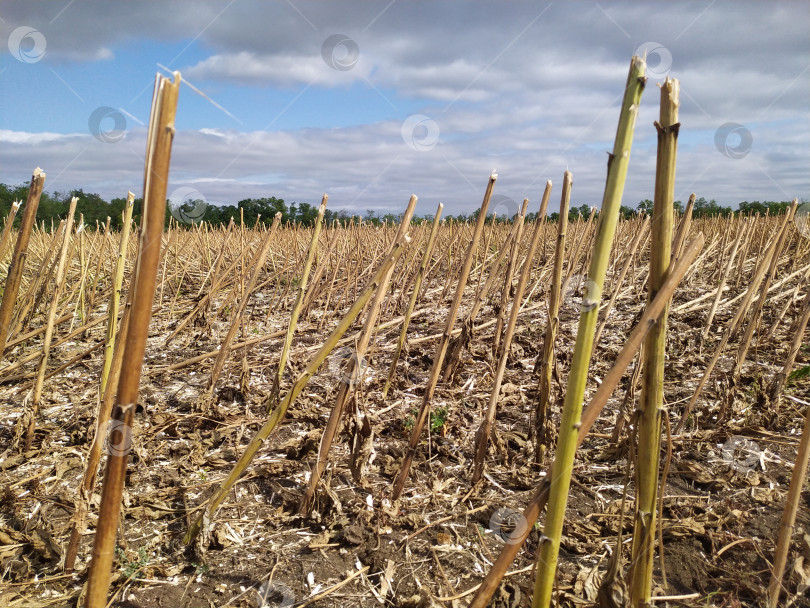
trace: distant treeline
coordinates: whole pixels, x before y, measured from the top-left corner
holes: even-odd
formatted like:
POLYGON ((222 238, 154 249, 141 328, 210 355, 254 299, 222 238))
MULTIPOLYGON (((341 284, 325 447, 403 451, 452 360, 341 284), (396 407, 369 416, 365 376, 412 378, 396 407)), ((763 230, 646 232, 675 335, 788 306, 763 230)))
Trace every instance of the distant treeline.
MULTIPOLYGON (((294 203, 287 205, 283 199, 270 197, 245 199, 234 205, 214 205, 188 199, 179 209, 174 209, 174 216, 184 222, 204 221, 214 224, 227 225, 232 219, 239 224, 241 214, 246 224, 252 227, 258 220, 265 224, 271 224, 277 211, 282 213, 282 223, 295 222, 311 226, 317 217, 318 204, 294 203)), ((104 225, 109 216, 113 230, 121 227, 126 198, 115 198, 109 201, 94 193, 86 193, 80 189, 67 192, 43 192, 37 211, 37 221, 48 229, 66 217, 71 197, 78 197, 76 220, 83 214, 84 222, 93 229, 96 224, 104 225)), ((694 217, 721 215, 725 217, 738 210, 746 214, 763 213, 769 210, 771 214, 780 213, 789 207, 790 202, 740 202, 737 209, 718 205, 715 200, 696 199, 693 213, 694 217)), ((390 213, 382 215, 373 210, 367 210, 365 214, 352 214, 344 210, 334 211, 327 209, 325 219, 330 223, 334 221, 344 224, 363 216, 363 221, 378 225, 384 222, 394 223, 399 221, 399 214, 390 213)), ((0 183, 0 218, 7 217, 13 202, 27 200, 28 185, 11 186, 0 183)), ((630 217, 642 210, 652 213, 653 202, 646 199, 639 202, 636 208, 621 206, 622 217, 630 217)), ((584 204, 569 211, 569 220, 573 221, 580 215, 587 217, 591 211, 591 206, 584 204)), ((445 219, 464 221, 478 219, 477 210, 469 214, 445 215, 445 219)), ((134 202, 133 218, 136 223, 140 222, 142 199, 138 198, 134 202)), ((432 215, 413 218, 415 223, 432 220, 432 215)), ((172 209, 167 204, 166 223, 172 216, 172 209)), ((675 207, 682 212, 684 207, 682 201, 675 201, 675 207)), ((527 221, 536 219, 537 213, 527 213, 527 221)), ((555 212, 548 216, 553 221, 558 220, 559 214, 555 212)), ((497 217, 497 221, 508 221, 511 217, 497 217)), ((15 223, 19 223, 22 214, 18 213, 15 223)))

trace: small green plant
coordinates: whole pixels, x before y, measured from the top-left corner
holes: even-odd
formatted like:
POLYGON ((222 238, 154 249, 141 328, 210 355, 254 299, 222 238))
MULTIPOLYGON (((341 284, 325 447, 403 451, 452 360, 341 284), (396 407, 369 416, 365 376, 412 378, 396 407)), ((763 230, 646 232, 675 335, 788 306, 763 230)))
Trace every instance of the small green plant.
POLYGON ((791 372, 789 376, 788 381, 792 383, 793 382, 804 379, 810 377, 810 365, 808 365, 791 372))
POLYGON ((149 559, 145 548, 142 547, 138 549, 137 556, 137 560, 131 560, 127 558, 125 550, 118 546, 115 549, 115 553, 122 565, 123 571, 123 577, 126 579, 132 578, 136 574, 144 567, 148 565, 149 559))
POLYGON ((198 477, 204 482, 207 481, 207 469, 203 468, 201 468, 197 473, 198 477))
POLYGON ((407 431, 411 431, 415 424, 415 418, 419 411, 415 408, 412 408, 409 415, 405 418, 403 423, 404 427, 407 431))
POLYGON ((431 432, 440 432, 444 426, 446 422, 448 411, 447 407, 442 407, 435 410, 431 412, 430 417, 430 428, 431 432))

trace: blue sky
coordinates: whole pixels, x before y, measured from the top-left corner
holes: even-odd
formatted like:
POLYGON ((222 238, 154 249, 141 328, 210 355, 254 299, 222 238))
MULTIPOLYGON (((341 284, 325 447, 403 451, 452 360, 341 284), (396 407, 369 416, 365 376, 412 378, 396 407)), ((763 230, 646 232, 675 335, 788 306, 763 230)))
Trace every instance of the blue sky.
POLYGON ((490 171, 499 171, 496 193, 515 202, 527 197, 538 204, 546 179, 559 183, 566 168, 574 173, 572 204, 599 204, 629 61, 633 53, 649 49, 650 73, 640 112, 625 195, 625 205, 653 196, 655 157, 655 128, 659 99, 657 84, 668 76, 681 80, 681 129, 676 197, 685 200, 691 192, 731 205, 741 200, 785 200, 810 196, 810 2, 761 3, 757 2, 628 3, 612 2, 503 3, 409 2, 145 2, 107 3, 81 1, 5 2, 0 17, 0 182, 24 183, 38 164, 47 172, 46 190, 86 189, 110 198, 141 190, 145 139, 152 85, 160 64, 178 71, 220 107, 184 86, 180 95, 170 188, 193 187, 210 203, 233 203, 246 197, 277 196, 289 202, 317 203, 325 191, 334 210, 400 212, 413 192, 420 197, 417 213, 431 214, 440 200, 448 213, 468 213, 478 206, 490 171), (90 125, 95 110, 106 107, 106 120, 90 125))

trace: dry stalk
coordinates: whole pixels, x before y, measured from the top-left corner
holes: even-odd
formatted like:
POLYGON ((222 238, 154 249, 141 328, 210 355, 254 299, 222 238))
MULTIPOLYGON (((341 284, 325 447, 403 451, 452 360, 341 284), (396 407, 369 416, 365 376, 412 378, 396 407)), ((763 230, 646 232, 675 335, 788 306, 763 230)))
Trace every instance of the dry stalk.
POLYGON ((544 335, 543 348, 535 365, 540 371, 538 394, 535 412, 535 462, 539 464, 544 461, 546 449, 546 415, 550 391, 554 358, 554 344, 559 321, 559 303, 565 247, 569 203, 572 180, 572 174, 567 170, 564 175, 559 216, 557 227, 557 240, 550 289, 546 330, 544 335))
POLYGON ((33 173, 18 235, 8 272, 4 285, 2 301, 0 305, 0 358, 2 357, 9 335, 9 327, 21 281, 27 255, 27 250, 33 226, 35 222, 37 209, 46 175, 38 166, 33 173))
POLYGON ((132 192, 128 192, 126 203, 123 212, 123 221, 113 278, 113 283, 108 308, 108 316, 103 364, 99 393, 100 399, 104 396, 112 362, 121 293, 125 268, 127 249, 131 226, 131 221, 135 196, 132 192))
POLYGON ((204 511, 186 533, 182 542, 187 545, 195 539, 202 528, 204 521, 211 521, 216 510, 222 503, 230 490, 248 466, 255 455, 282 419, 293 400, 297 397, 349 328, 379 286, 383 277, 393 266, 401 254, 408 240, 406 235, 401 241, 397 242, 366 286, 363 292, 310 361, 287 394, 273 411, 267 421, 250 442, 244 452, 218 490, 207 502, 204 511))
POLYGON ((27 427, 23 452, 27 452, 30 448, 33 438, 44 385, 44 381, 50 350, 59 299, 64 285, 67 255, 71 240, 71 235, 75 210, 78 201, 78 197, 72 197, 66 223, 65 223, 55 282, 54 292, 51 300, 43 343, 42 355, 40 361, 37 378, 34 388, 31 410, 26 411, 21 420, 21 424, 27 427))
POLYGON ((270 396, 268 400, 268 412, 277 405, 280 386, 295 331, 296 330, 302 307, 309 275, 314 258, 318 248, 318 242, 328 199, 328 195, 324 194, 319 209, 307 255, 299 282, 296 299, 291 314, 287 332, 280 357, 277 371, 274 378, 270 396))
POLYGON ((420 265, 415 279, 412 288, 411 296, 403 318, 403 322, 395 351, 393 355, 386 382, 382 392, 383 401, 386 397, 400 356, 405 342, 410 321, 421 287, 427 268, 428 263, 432 255, 433 250, 443 208, 443 204, 439 203, 437 210, 434 216, 431 230, 420 265))
POLYGON ((414 423, 408 447, 393 485, 392 494, 392 500, 397 500, 402 492, 426 422, 429 414, 430 405, 441 371, 465 288, 467 283, 475 251, 477 249, 486 219, 487 211, 495 182, 498 175, 493 172, 490 176, 471 240, 469 244, 458 282, 455 296, 448 312, 445 329, 439 342, 419 412, 414 423))
POLYGON ((107 598, 127 462, 131 445, 135 409, 155 290, 164 220, 171 148, 175 131, 174 123, 180 79, 180 72, 174 72, 174 82, 158 75, 156 77, 148 135, 144 176, 144 199, 138 256, 132 294, 132 311, 126 338, 122 372, 118 387, 109 445, 115 446, 108 457, 88 579, 86 608, 106 608, 107 598))
MULTIPOLYGON (((489 438, 493 430, 497 404, 505 370, 525 289, 529 279, 534 260, 534 256, 537 249, 544 224, 544 220, 538 219, 535 223, 534 230, 516 288, 503 341, 503 345, 490 396, 489 404, 483 421, 476 436, 477 444, 475 448, 474 467, 472 483, 477 483, 483 473, 486 450, 489 438)), ((549 179, 546 184, 538 218, 544 218, 550 196, 552 183, 549 179)), ((523 211, 517 221, 523 222, 528 199, 524 199, 523 211)), ((566 172, 566 177, 570 185, 570 173, 566 172)))

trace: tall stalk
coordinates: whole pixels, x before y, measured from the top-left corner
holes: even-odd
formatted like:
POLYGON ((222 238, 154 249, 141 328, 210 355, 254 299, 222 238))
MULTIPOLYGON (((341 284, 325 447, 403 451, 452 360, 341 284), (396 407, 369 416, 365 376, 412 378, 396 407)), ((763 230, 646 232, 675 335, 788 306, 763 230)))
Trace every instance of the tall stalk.
POLYGON ((109 376, 115 342, 116 330, 118 323, 118 314, 123 281, 128 243, 135 196, 132 192, 128 192, 126 203, 123 212, 123 221, 115 267, 112 287, 108 309, 108 319, 105 342, 104 358, 99 393, 99 398, 103 398, 109 376))
POLYGON ((564 256, 569 204, 572 181, 572 174, 567 170, 564 175, 559 215, 557 226, 557 239, 550 290, 546 330, 544 336, 543 349, 540 355, 539 362, 540 375, 537 402, 535 410, 535 462, 539 464, 544 461, 546 449, 546 415, 551 385, 554 356, 554 344, 559 321, 559 304, 564 256))
POLYGON ((633 56, 631 62, 613 152, 609 157, 607 179, 585 293, 582 299, 582 307, 562 415, 556 454, 551 473, 551 492, 543 539, 540 547, 533 600, 533 608, 545 608, 550 605, 556 570, 561 535, 565 514, 578 433, 601 291, 608 262, 609 253, 619 215, 640 99, 646 82, 646 59, 633 56))
POLYGON ((486 219, 489 204, 497 174, 491 173, 465 259, 460 271, 455 297, 448 311, 445 329, 440 339, 434 359, 420 409, 414 423, 408 447, 393 485, 392 500, 397 500, 402 492, 426 422, 429 414, 430 405, 442 368, 443 363, 454 327, 476 249, 477 249, 486 219))
POLYGON ((801 493, 807 475, 808 465, 810 458, 810 406, 806 406, 806 414, 801 438, 782 517, 780 523, 772 573, 768 591, 768 608, 777 608, 781 591, 782 579, 786 563, 790 543, 793 533, 798 508, 801 501, 801 493))
MULTIPOLYGON (((583 414, 576 439, 577 450, 584 441, 617 385, 625 373, 627 367, 632 361, 649 329, 654 326, 684 275, 693 262, 704 244, 704 235, 700 233, 685 248, 681 258, 676 261, 664 285, 652 303, 645 308, 641 318, 628 337, 625 344, 593 396, 583 414)), ((479 588, 468 608, 486 608, 509 566, 514 560, 532 529, 540 513, 547 503, 552 485, 548 476, 541 481, 529 503, 522 514, 521 525, 516 527, 479 588)))
POLYGON ((138 256, 133 284, 131 317, 126 338, 122 372, 118 386, 110 442, 111 450, 108 457, 90 566, 86 602, 86 608, 105 608, 106 604, 122 495, 132 436, 135 409, 154 297, 165 215, 166 195, 172 144, 175 131, 174 125, 180 80, 180 72, 174 72, 174 82, 162 76, 156 76, 148 134, 144 178, 144 196, 138 256))
MULTIPOLYGON (((647 334, 643 347, 643 371, 637 432, 638 436, 636 497, 631 574, 631 601, 634 606, 647 606, 651 599, 658 485, 658 476, 662 420, 665 415, 663 390, 666 342, 667 305, 659 322, 647 334)), ((667 277, 671 261, 673 222, 673 208, 678 136, 679 80, 667 78, 661 87, 660 118, 655 124, 658 136, 656 177, 651 232, 650 264, 647 305, 654 299, 667 277)))
POLYGON ((9 336, 9 327, 21 281, 27 255, 27 250, 32 229, 36 219, 36 214, 46 175, 38 166, 33 173, 17 239, 3 290, 2 304, 0 302, 0 360, 9 336))
POLYGON ((386 382, 382 392, 383 399, 385 399, 391 384, 392 379, 395 373, 397 364, 404 345, 411 316, 418 298, 422 283, 426 273, 428 263, 431 257, 438 229, 443 208, 443 204, 439 203, 433 222, 427 244, 413 285, 411 297, 403 319, 403 323, 394 355, 393 355, 386 382))
MULTIPOLYGON (((341 417, 345 412, 347 401, 357 381, 362 381, 363 363, 370 342, 373 336, 384 297, 387 292, 394 266, 392 265, 382 276, 373 298, 361 332, 355 346, 355 352, 348 360, 338 392, 326 426, 323 432, 315 465, 311 472, 307 488, 299 504, 298 512, 302 515, 309 512, 318 483, 326 466, 328 457, 341 417)), ((394 245, 403 242, 408 232, 418 198, 412 194, 394 240, 394 245)))
POLYGON ((280 386, 294 335, 300 315, 306 290, 309 275, 315 255, 317 251, 319 238, 321 231, 328 198, 327 194, 324 194, 319 209, 307 255, 299 282, 296 299, 291 314, 287 332, 280 357, 277 371, 274 378, 270 397, 267 402, 269 412, 277 405, 280 386))
POLYGON ((47 320, 46 329, 43 341, 43 348, 34 389, 31 410, 26 412, 26 416, 31 416, 27 421, 27 427, 23 452, 30 450, 36 425, 36 419, 39 409, 44 386, 45 374, 50 353, 51 341, 52 341, 57 310, 65 278, 65 269, 69 247, 71 242, 71 236, 75 211, 78 201, 78 197, 72 197, 70 204, 67 221, 65 223, 55 281, 54 290, 50 304, 47 320))
MULTIPOLYGON (((497 405, 512 341, 521 307, 524 292, 529 279, 534 261, 534 257, 544 225, 546 210, 550 196, 552 185, 550 179, 547 183, 529 246, 516 288, 504 336, 497 369, 490 394, 490 398, 487 410, 477 435, 477 444, 475 450, 473 475, 472 480, 473 485, 479 481, 483 473, 487 445, 493 429, 497 405)), ((524 199, 524 205, 520 216, 516 221, 523 222, 528 199, 524 199)), ((509 289, 505 284, 504 288, 509 289)))

